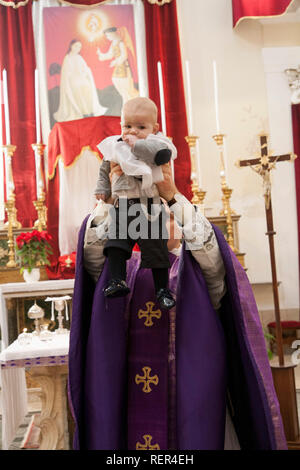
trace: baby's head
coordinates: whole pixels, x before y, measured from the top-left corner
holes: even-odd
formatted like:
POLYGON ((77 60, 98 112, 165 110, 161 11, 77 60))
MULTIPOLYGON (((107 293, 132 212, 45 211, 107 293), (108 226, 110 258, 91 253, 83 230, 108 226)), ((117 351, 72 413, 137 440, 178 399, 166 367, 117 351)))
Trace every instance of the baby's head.
POLYGON ((121 114, 121 120, 122 136, 125 136, 129 134, 133 134, 139 139, 145 139, 150 134, 156 134, 159 129, 159 125, 157 122, 157 108, 154 102, 148 98, 144 97, 138 97, 127 101, 123 106, 121 114))

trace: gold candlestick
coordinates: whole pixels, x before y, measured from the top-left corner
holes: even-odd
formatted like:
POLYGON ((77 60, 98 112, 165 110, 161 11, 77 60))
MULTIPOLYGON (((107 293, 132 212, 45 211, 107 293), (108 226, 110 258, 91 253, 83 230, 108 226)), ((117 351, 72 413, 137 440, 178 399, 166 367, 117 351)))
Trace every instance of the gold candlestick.
POLYGON ((13 230, 16 218, 15 199, 14 193, 12 193, 10 198, 5 204, 5 209, 7 213, 8 217, 8 221, 5 225, 7 226, 8 236, 8 246, 9 250, 8 257, 9 255, 9 260, 6 264, 7 267, 16 267, 17 265, 15 261, 15 256, 14 241, 13 230))
POLYGON ((45 230, 47 227, 47 208, 44 203, 45 201, 45 193, 42 191, 37 201, 33 201, 34 206, 36 209, 38 214, 38 218, 34 223, 34 227, 39 231, 45 230))
POLYGON ((37 211, 38 215, 38 219, 34 222, 34 226, 37 230, 41 231, 47 228, 47 208, 44 203, 45 203, 45 196, 43 179, 42 175, 41 160, 44 155, 44 151, 46 146, 42 143, 35 143, 31 145, 35 153, 36 171, 37 201, 33 201, 34 206, 37 211))
POLYGON ((220 215, 227 215, 227 211, 229 207, 231 214, 231 215, 235 215, 235 210, 231 209, 230 204, 228 200, 226 200, 225 194, 223 190, 223 188, 228 188, 228 184, 226 180, 225 166, 224 153, 224 140, 225 134, 217 134, 212 136, 216 143, 217 144, 220 156, 220 171, 221 185, 221 189, 223 193, 222 201, 223 205, 223 207, 220 212, 220 215))
POLYGON ((221 188, 223 194, 222 199, 223 208, 220 212, 220 216, 226 216, 227 236, 227 241, 232 250, 236 253, 238 252, 234 244, 232 215, 235 215, 235 211, 231 209, 230 204, 230 200, 233 190, 229 188, 226 179, 225 167, 224 152, 224 146, 223 148, 225 134, 217 134, 212 136, 216 143, 218 147, 220 155, 220 166, 221 188))
POLYGON ((7 228, 8 234, 9 261, 7 262, 6 266, 12 268, 17 266, 15 259, 14 238, 13 229, 18 229, 22 227, 21 223, 17 219, 17 211, 15 205, 14 183, 13 179, 12 170, 12 165, 11 163, 12 157, 16 149, 15 145, 8 144, 2 146, 5 156, 6 187, 6 198, 5 209, 7 213, 8 221, 3 225, 7 228))
POLYGON ((17 211, 15 207, 15 197, 14 190, 15 188, 13 179, 12 168, 12 157, 16 149, 15 145, 8 144, 2 146, 5 156, 6 185, 6 199, 7 201, 5 205, 8 216, 8 220, 5 224, 5 227, 8 227, 9 223, 11 224, 13 229, 18 229, 22 227, 21 223, 17 219, 17 211))
POLYGON ((199 188, 198 177, 197 179, 196 162, 195 149, 198 136, 190 135, 192 136, 186 136, 185 139, 189 146, 191 159, 191 177, 192 183, 191 187, 193 195, 192 199, 192 203, 200 207, 201 212, 204 213, 204 200, 206 192, 201 188, 199 188))

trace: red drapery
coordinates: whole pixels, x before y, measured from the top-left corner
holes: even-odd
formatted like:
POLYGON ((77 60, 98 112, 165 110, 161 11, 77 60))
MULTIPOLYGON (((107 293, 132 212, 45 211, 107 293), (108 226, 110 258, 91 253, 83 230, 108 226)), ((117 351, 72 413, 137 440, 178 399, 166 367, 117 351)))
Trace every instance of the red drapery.
POLYGON ((295 161, 295 177, 296 193, 297 207, 298 229, 298 241, 299 257, 300 255, 300 104, 293 104, 292 107, 292 122, 293 132, 294 152, 298 157, 295 161))
MULTIPOLYGON (((29 201, 36 200, 35 164, 34 155, 31 145, 35 140, 35 117, 34 84, 35 54, 32 20, 32 0, 20 8, 9 8, 0 4, 0 29, 1 33, 0 50, 0 70, 6 69, 8 80, 8 94, 10 118, 10 125, 11 143, 17 146, 12 162, 13 175, 15 186, 17 217, 24 227, 31 227, 37 216, 35 208, 29 201)), ((5 135, 3 124, 3 136, 5 135)))
POLYGON ((155 101, 159 107, 160 102, 158 81, 157 62, 161 60, 164 85, 164 95, 165 101, 167 134, 171 137, 178 151, 178 156, 175 162, 175 182, 180 192, 190 199, 192 196, 190 182, 190 175, 191 169, 189 149, 185 139, 188 134, 183 81, 181 57, 178 28, 176 2, 174 0, 172 2, 162 6, 154 5, 144 1, 145 12, 146 34, 147 59, 149 92, 149 97, 155 101))
POLYGON ((235 27, 242 20, 246 18, 255 18, 262 17, 279 16, 285 13, 290 4, 294 1, 292 0, 232 0, 233 20, 233 26, 235 27))

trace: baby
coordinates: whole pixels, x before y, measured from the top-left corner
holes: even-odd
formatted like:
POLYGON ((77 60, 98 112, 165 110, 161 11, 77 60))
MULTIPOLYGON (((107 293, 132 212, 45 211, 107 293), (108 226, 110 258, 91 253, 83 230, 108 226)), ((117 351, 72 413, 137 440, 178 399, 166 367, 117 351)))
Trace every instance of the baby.
POLYGON ((104 291, 105 297, 118 297, 127 295, 130 291, 126 283, 126 260, 130 258, 133 246, 137 243, 141 251, 141 267, 152 269, 155 289, 158 302, 162 308, 169 309, 175 305, 175 301, 168 287, 168 268, 170 267, 167 244, 168 237, 164 221, 164 209, 155 183, 163 180, 163 175, 160 166, 169 162, 171 158, 176 158, 177 152, 171 141, 158 131, 159 127, 157 120, 157 108, 154 102, 147 98, 138 97, 128 101, 123 105, 121 116, 121 122, 122 136, 109 136, 98 145, 103 157, 95 192, 96 198, 106 202, 111 195, 114 200, 115 217, 103 252, 108 259, 110 281, 104 291), (139 211, 142 217, 139 221, 146 231, 146 235, 140 234, 135 237, 130 229, 130 223, 135 221, 137 216, 132 214, 134 209, 139 211), (111 183, 109 177, 111 160, 119 164, 123 172, 121 176, 113 175, 111 183), (152 207, 158 208, 155 218, 152 214, 152 207), (154 232, 156 237, 150 237, 154 232))

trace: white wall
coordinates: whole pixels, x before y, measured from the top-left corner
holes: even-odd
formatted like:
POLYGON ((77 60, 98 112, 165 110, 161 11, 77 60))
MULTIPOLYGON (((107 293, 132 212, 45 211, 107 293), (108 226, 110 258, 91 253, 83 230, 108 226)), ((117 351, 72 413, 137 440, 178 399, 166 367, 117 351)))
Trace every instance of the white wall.
MULTIPOLYGON (((268 240, 265 234, 266 228, 262 181, 260 177, 249 168, 238 169, 235 165, 236 160, 246 158, 259 152, 259 133, 264 130, 270 134, 270 147, 276 152, 287 153, 292 151, 291 123, 289 115, 288 89, 284 74, 278 69, 276 78, 265 65, 266 52, 262 53, 265 37, 272 46, 272 35, 269 28, 257 21, 242 21, 236 29, 232 29, 232 16, 231 3, 227 0, 177 0, 179 27, 183 62, 188 59, 190 63, 192 98, 193 102, 193 117, 195 132, 200 138, 200 149, 203 186, 207 192, 206 201, 206 216, 218 215, 221 205, 221 194, 219 176, 219 158, 216 145, 211 137, 216 131, 214 104, 212 62, 216 59, 218 72, 220 117, 221 129, 227 136, 227 153, 229 177, 229 185, 233 188, 232 207, 241 217, 239 224, 240 251, 247 253, 245 259, 250 281, 261 288, 263 284, 271 282, 271 273, 268 240), (276 94, 276 86, 279 79, 281 92, 276 94)), ((275 242, 281 307, 286 308, 297 308, 299 304, 298 279, 298 256, 295 194, 293 165, 282 162, 274 173, 273 195, 274 220, 277 233, 275 242)), ((272 304, 271 289, 266 289, 266 309, 272 304)), ((281 24, 281 35, 285 38, 283 31, 289 31, 281 24)), ((264 309, 264 302, 260 296, 260 308, 264 309)))

